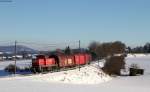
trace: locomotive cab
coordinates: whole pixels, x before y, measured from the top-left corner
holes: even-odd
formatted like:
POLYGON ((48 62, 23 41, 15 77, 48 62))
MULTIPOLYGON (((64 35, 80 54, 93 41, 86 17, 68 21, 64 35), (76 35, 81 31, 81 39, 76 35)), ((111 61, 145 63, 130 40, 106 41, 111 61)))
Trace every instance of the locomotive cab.
POLYGON ((36 67, 44 65, 45 57, 44 55, 37 55, 35 59, 34 57, 32 60, 32 66, 36 66, 36 67))

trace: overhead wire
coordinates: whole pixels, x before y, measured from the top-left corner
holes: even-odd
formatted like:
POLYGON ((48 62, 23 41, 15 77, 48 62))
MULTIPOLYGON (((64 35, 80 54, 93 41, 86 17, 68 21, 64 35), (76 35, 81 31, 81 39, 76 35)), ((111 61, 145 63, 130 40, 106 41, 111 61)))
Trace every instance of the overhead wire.
POLYGON ((77 45, 78 43, 78 41, 64 42, 58 43, 48 44, 44 43, 30 42, 17 41, 17 44, 28 46, 32 46, 32 47, 40 50, 44 49, 42 50, 47 49, 47 50, 54 49, 62 49, 63 47, 63 49, 67 47, 68 46, 70 46, 74 48, 75 47, 77 47, 75 45, 79 46, 77 45))

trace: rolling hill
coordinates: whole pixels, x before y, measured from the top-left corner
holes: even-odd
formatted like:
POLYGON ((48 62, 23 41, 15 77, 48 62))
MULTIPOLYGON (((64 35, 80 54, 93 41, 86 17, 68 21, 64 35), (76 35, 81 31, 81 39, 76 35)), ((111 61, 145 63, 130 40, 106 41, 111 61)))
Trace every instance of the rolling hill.
MULTIPOLYGON (((21 45, 17 45, 17 52, 23 52, 24 51, 32 53, 37 53, 38 51, 26 46, 21 45)), ((12 46, 0 46, 0 52, 7 53, 14 53, 15 49, 15 46, 11 45, 12 46)))

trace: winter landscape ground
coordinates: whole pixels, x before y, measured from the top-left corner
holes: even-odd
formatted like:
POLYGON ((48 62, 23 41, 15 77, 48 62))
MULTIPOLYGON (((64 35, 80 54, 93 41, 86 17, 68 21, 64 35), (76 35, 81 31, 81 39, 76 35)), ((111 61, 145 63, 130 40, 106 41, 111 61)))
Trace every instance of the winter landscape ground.
MULTIPOLYGON (((18 75, 14 76, 10 75, 3 71, 3 70, 8 64, 13 63, 15 62, 11 61, 0 62, 0 87, 0 92, 48 92, 96 92, 144 92, 150 92, 150 55, 138 54, 135 55, 128 55, 126 58, 126 65, 127 67, 131 65, 133 63, 137 63, 141 68, 145 69, 145 71, 144 75, 130 77, 132 76, 125 76, 111 77, 102 72, 95 63, 84 67, 82 67, 80 71, 78 69, 53 73, 42 74, 38 74, 30 76, 18 75)), ((26 60, 24 61, 19 61, 18 60, 17 65, 22 67, 26 66, 30 66, 31 60, 26 60)), ((104 65, 101 61, 100 66, 104 65)))

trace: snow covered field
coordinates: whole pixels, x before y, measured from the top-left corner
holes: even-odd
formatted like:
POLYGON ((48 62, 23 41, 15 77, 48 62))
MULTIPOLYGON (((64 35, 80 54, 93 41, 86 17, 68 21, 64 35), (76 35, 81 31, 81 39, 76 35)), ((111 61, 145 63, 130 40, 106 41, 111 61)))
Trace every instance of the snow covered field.
MULTIPOLYGON (((87 66, 81 69, 81 72, 77 72, 77 70, 64 71, 62 72, 52 73, 41 75, 42 74, 31 76, 22 76, 10 77, 0 78, 0 92, 11 92, 9 91, 16 92, 93 92, 135 92, 150 92, 150 55, 146 55, 140 54, 142 55, 128 55, 128 57, 126 59, 127 66, 129 66, 133 63, 137 63, 140 67, 145 69, 145 74, 142 76, 134 76, 132 77, 128 76, 112 78, 113 79, 110 78, 101 71, 98 71, 98 69, 94 67, 90 66, 87 66), (59 77, 62 78, 64 78, 61 76, 66 76, 66 79, 63 79, 64 82, 58 82, 59 77), (78 78, 78 82, 77 79, 76 79, 77 83, 73 84, 74 83, 73 79, 69 79, 70 76, 74 76, 70 78, 74 78, 78 78), (93 79, 95 82, 92 84, 91 82, 89 86, 87 81, 92 81, 93 83, 93 79), (69 80, 73 81, 72 82, 71 85, 69 80), (92 73, 92 75, 89 75, 89 73, 92 73), (57 76, 52 76, 54 75, 59 75, 57 76), (99 76, 96 74, 100 74, 99 76), (86 79, 88 80, 83 80, 86 79)), ((0 65, 0 69, 5 68, 3 67, 7 65, 7 63, 1 62, 0 65)), ((26 63, 24 64, 22 63, 20 62, 16 64, 21 64, 25 65, 26 63)), ((29 65, 30 61, 28 61, 28 62, 29 65)))
POLYGON ((150 54, 146 55, 142 54, 137 54, 139 55, 128 55, 128 57, 126 59, 127 66, 129 66, 134 63, 134 64, 138 64, 139 67, 145 69, 145 75, 150 75, 150 54))
MULTIPOLYGON (((4 71, 5 67, 9 65, 10 64, 14 64, 16 62, 12 61, 2 61, 4 62, 0 61, 0 77, 5 77, 9 75, 8 73, 4 71)), ((19 68, 29 67, 31 64, 31 60, 21 60, 17 61, 17 66, 21 67, 19 68)))

